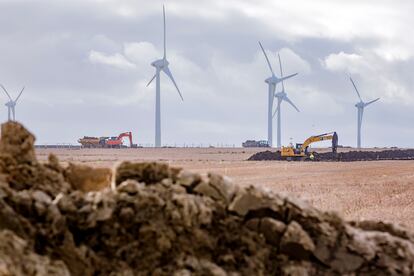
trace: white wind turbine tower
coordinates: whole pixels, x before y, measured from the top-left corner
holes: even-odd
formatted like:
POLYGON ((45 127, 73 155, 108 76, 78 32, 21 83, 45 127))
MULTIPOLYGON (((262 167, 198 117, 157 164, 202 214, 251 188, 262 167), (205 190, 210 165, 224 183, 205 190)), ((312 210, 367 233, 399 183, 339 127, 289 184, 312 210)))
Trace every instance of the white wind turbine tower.
POLYGON ((284 77, 279 78, 275 76, 274 72, 271 65, 266 53, 262 45, 259 40, 259 44, 262 50, 265 57, 270 70, 272 74, 271 77, 267 78, 265 81, 268 85, 268 143, 270 147, 272 147, 273 141, 272 135, 273 131, 272 126, 272 120, 273 102, 275 95, 275 90, 277 83, 281 82, 286 79, 290 78, 296 75, 297 75, 297 73, 284 77))
POLYGON ((358 90, 352 78, 350 76, 350 81, 351 81, 360 100, 361 101, 354 105, 356 107, 358 111, 357 120, 357 148, 361 148, 361 128, 364 110, 365 107, 379 100, 381 98, 378 98, 369 102, 365 103, 362 99, 358 90))
POLYGON ((16 98, 17 99, 13 100, 8 92, 3 85, 0 84, 0 85, 6 94, 9 99, 9 100, 5 105, 7 106, 8 110, 8 121, 15 121, 15 107, 17 103, 17 102, 22 94, 22 93, 25 88, 26 87, 24 87, 16 98))
POLYGON ((155 74, 147 85, 148 87, 155 78, 156 80, 156 96, 155 129, 155 147, 161 147, 161 117, 160 94, 160 72, 163 71, 171 80, 176 88, 181 99, 183 100, 182 95, 177 85, 169 68, 169 63, 166 56, 166 28, 165 13, 165 9, 163 5, 163 11, 164 33, 164 55, 162 59, 159 59, 151 63, 151 64, 156 70, 155 74))
POLYGON ((300 112, 298 108, 295 105, 288 97, 285 91, 283 73, 281 61, 280 54, 278 54, 279 63, 282 82, 282 91, 278 92, 275 96, 276 97, 278 101, 277 103, 277 107, 273 115, 274 116, 275 116, 277 112, 277 147, 280 148, 281 146, 281 105, 282 101, 285 101, 289 103, 294 108, 299 112, 300 112))

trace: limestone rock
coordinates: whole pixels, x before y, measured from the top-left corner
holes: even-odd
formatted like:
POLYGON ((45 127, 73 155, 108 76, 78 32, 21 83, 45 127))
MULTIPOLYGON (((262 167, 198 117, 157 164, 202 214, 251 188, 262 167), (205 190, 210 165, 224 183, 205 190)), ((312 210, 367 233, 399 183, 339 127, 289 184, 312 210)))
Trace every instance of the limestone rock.
POLYGON ((44 275, 67 276, 71 275, 63 261, 55 261, 46 256, 41 256, 33 252, 33 251, 28 245, 26 241, 19 237, 9 230, 0 230, 0 275, 4 275, 25 276, 29 275, 38 276, 44 275))
POLYGON ((180 170, 176 169, 171 169, 168 165, 164 164, 152 163, 139 163, 123 162, 117 167, 115 177, 115 184, 116 186, 128 179, 136 180, 138 182, 142 182, 148 184, 154 184, 159 182, 167 178, 177 179, 177 176, 180 170))
POLYGON ((201 176, 198 174, 186 171, 182 170, 184 171, 180 171, 177 177, 178 178, 177 183, 187 188, 189 188, 191 189, 198 185, 202 180, 201 176))
POLYGON ((228 207, 229 211, 234 212, 241 216, 245 216, 250 212, 258 212, 267 213, 268 216, 282 219, 284 206, 284 200, 276 195, 270 195, 261 190, 254 187, 249 187, 244 189, 240 189, 236 194, 233 200, 228 207))
POLYGON ((315 249, 315 246, 312 240, 309 236, 297 222, 293 221, 288 225, 284 234, 281 239, 280 248, 281 252, 286 254, 294 258, 299 259, 307 259, 315 249))
POLYGON ((66 180, 71 184, 74 189, 83 191, 85 192, 102 190, 102 189, 110 187, 112 175, 112 171, 107 168, 93 168, 88 166, 82 165, 77 165, 70 163, 68 167, 64 171, 64 175, 66 180))

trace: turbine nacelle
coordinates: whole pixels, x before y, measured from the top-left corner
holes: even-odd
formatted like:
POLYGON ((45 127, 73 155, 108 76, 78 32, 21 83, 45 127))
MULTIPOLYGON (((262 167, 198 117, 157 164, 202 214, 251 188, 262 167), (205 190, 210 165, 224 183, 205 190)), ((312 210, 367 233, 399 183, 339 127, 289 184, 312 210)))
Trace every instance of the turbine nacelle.
POLYGON ((367 105, 365 103, 361 101, 362 102, 359 102, 356 104, 355 105, 356 108, 363 108, 367 105))
POLYGON ((282 83, 282 86, 284 86, 283 83, 284 80, 291 78, 297 75, 299 73, 294 73, 296 74, 292 74, 285 77, 281 76, 281 78, 279 78, 274 75, 273 75, 265 80, 265 82, 269 84, 273 84, 275 85, 279 83, 282 83))
POLYGON ((265 78, 265 82, 269 84, 273 84, 275 85, 280 82, 280 79, 278 78, 274 75, 270 77, 266 79, 265 78))
POLYGON ((161 59, 159 59, 151 63, 152 66, 158 69, 162 70, 164 68, 168 67, 169 63, 167 60, 168 59, 163 58, 161 59))
POLYGON ((6 103, 5 106, 10 107, 12 107, 16 106, 16 102, 12 101, 10 101, 6 103))
POLYGON ((280 91, 282 92, 279 92, 275 94, 275 98, 279 98, 283 99, 287 97, 287 95, 284 91, 280 91))

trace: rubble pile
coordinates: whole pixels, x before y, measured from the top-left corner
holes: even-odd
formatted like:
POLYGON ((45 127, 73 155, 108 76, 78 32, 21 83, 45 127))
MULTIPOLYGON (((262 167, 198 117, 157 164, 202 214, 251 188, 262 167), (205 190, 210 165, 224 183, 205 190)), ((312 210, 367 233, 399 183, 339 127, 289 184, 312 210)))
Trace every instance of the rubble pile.
MULTIPOLYGON (((156 163, 122 163, 114 170, 111 180, 111 186, 98 191, 91 191, 91 183, 96 180, 101 188, 103 177, 93 177, 87 181, 93 169, 79 177, 68 176, 78 171, 73 164, 64 169, 53 155, 46 164, 41 164, 36 160, 33 148, 34 137, 16 122, 3 125, 0 149, 0 275, 256 275, 303 275, 362 274, 380 275, 399 274, 412 275, 414 271, 414 235, 401 227, 379 222, 346 222, 337 214, 320 211, 302 202, 253 187, 241 188, 222 176, 211 174, 205 177, 156 163), (85 193, 81 188, 83 183, 88 183, 85 193)), ((86 171, 84 166, 80 171, 86 171)))

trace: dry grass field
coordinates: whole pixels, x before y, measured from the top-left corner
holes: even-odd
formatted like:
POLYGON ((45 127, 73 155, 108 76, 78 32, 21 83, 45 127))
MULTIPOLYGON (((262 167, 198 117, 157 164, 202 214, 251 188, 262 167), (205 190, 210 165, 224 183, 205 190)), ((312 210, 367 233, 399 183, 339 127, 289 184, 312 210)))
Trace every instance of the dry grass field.
POLYGON ((80 163, 97 167, 111 167, 117 162, 126 160, 138 162, 143 161, 160 161, 192 171, 204 174, 211 172, 217 173, 231 177, 235 182, 241 185, 254 185, 266 188, 305 199, 317 207, 326 210, 334 210, 340 213, 348 220, 369 219, 389 221, 405 225, 414 231, 414 161, 377 161, 342 163, 326 162, 315 162, 245 161, 251 155, 261 149, 221 148, 156 149, 148 148, 140 149, 83 149, 79 150, 57 149, 38 149, 37 154, 40 160, 46 160, 49 153, 55 153, 63 163, 80 163))

